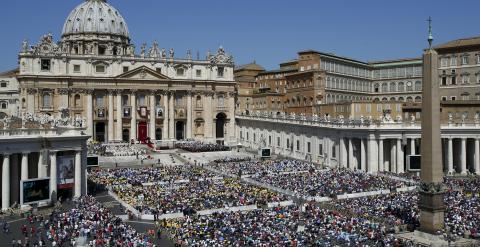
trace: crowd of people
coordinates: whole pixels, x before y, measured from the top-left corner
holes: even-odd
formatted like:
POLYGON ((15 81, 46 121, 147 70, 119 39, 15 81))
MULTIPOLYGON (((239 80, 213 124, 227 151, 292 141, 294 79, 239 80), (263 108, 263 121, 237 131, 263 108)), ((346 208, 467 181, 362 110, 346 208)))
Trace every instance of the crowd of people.
POLYGON ((229 147, 222 145, 214 143, 206 143, 198 141, 181 141, 183 142, 179 142, 175 143, 175 148, 183 149, 184 150, 190 152, 209 152, 226 151, 230 151, 229 147))
POLYGON ((256 178, 260 181, 283 189, 291 191, 299 195, 305 196, 334 197, 338 195, 355 193, 386 189, 390 189, 407 186, 409 183, 388 178, 388 177, 377 176, 360 171, 354 171, 346 169, 333 169, 329 170, 324 170, 300 173, 276 174, 270 174, 256 178))
POLYGON ((236 179, 211 179, 186 183, 170 184, 157 184, 146 186, 135 186, 131 187, 123 186, 113 186, 113 192, 121 199, 134 207, 143 214, 151 214, 158 215, 176 213, 180 213, 189 214, 204 210, 234 207, 252 205, 264 205, 270 202, 276 202, 288 200, 287 197, 267 189, 243 183, 236 179))
POLYGON ((247 156, 240 156, 236 157, 226 157, 218 159, 216 159, 212 162, 217 163, 229 163, 240 162, 251 161, 252 159, 251 157, 247 156))
POLYGON ((243 176, 244 175, 250 175, 258 177, 270 175, 274 176, 285 173, 308 171, 312 171, 316 169, 315 165, 312 163, 297 160, 289 159, 282 159, 280 160, 249 161, 245 162, 215 162, 209 166, 212 168, 223 172, 236 175, 241 172, 243 176))
POLYGON ((145 156, 147 153, 146 149, 128 143, 116 144, 105 144, 94 142, 89 142, 87 146, 88 154, 91 155, 95 155, 111 157, 132 156, 145 156))
POLYGON ((209 216, 190 216, 183 219, 170 220, 165 224, 178 246, 304 246, 396 246, 401 243, 393 235, 393 229, 373 222, 363 218, 346 216, 336 211, 322 208, 312 204, 306 206, 303 212, 298 207, 294 206, 239 212, 216 213, 209 216))
POLYGON ((200 167, 186 164, 187 165, 168 165, 156 167, 132 168, 110 169, 103 169, 93 170, 89 175, 89 179, 95 183, 107 186, 116 185, 123 185, 127 184, 132 185, 141 185, 145 183, 165 182, 170 183, 180 180, 195 180, 212 178, 218 176, 218 175, 212 172, 205 170, 200 167))

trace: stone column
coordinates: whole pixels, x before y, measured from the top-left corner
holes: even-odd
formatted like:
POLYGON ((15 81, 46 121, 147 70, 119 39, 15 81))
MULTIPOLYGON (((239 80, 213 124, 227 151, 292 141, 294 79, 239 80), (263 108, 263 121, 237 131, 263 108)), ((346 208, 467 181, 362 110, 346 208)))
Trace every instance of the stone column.
POLYGON ((206 92, 204 98, 204 105, 203 110, 205 118, 204 129, 204 137, 207 141, 211 141, 213 137, 213 117, 212 100, 213 92, 206 92))
POLYGON ((27 91, 27 99, 26 112, 34 114, 35 112, 35 96, 38 92, 38 90, 34 88, 28 88, 27 91))
POLYGON ((363 137, 361 140, 360 146, 361 144, 361 170, 366 172, 367 171, 366 166, 366 155, 365 140, 363 137))
POLYGON ((117 91, 116 98, 116 111, 117 109, 116 116, 117 121, 116 124, 116 140, 119 142, 121 142, 123 138, 122 136, 123 132, 123 112, 122 97, 122 93, 121 91, 117 91))
POLYGON ((86 97, 87 103, 86 119, 87 123, 87 135, 91 136, 92 140, 93 138, 93 126, 94 128, 93 119, 93 90, 87 89, 89 90, 85 90, 86 97))
POLYGON ((56 202, 57 198, 57 152, 55 151, 50 151, 49 156, 50 154, 50 195, 52 196, 51 200, 53 203, 56 202))
POLYGON ((192 134, 193 115, 192 112, 192 92, 190 91, 188 91, 186 95, 187 97, 187 111, 186 136, 187 139, 191 139, 193 137, 192 134))
POLYGON ((352 138, 348 138, 348 157, 349 163, 348 167, 353 170, 356 168, 355 165, 354 159, 353 148, 352 138))
POLYGON ((137 137, 137 112, 136 95, 136 91, 132 91, 131 96, 131 122, 130 135, 130 139, 133 139, 136 143, 137 137))
POLYGON ((467 164, 466 149, 466 138, 461 138, 461 163, 460 172, 462 175, 467 174, 467 167, 466 162, 467 164))
POLYGON ((371 173, 375 173, 378 172, 378 156, 379 158, 378 152, 378 148, 376 139, 372 138, 368 140, 368 163, 366 168, 367 172, 371 173))
POLYGON ((383 172, 385 167, 384 156, 384 146, 383 139, 379 139, 378 146, 378 166, 379 172, 383 172))
POLYGON ((75 181, 74 188, 74 197, 80 197, 82 194, 82 152, 81 150, 77 150, 75 153, 75 166, 74 183, 75 181))
POLYGON ((448 168, 448 173, 450 174, 454 174, 455 172, 453 164, 453 142, 452 138, 448 138, 448 148, 447 146, 448 151, 446 152, 448 152, 447 157, 448 155, 448 164, 447 162, 448 168))
POLYGON ((12 199, 11 197, 11 201, 14 205, 14 203, 20 203, 19 198, 20 200, 20 179, 19 168, 21 168, 19 165, 18 155, 17 154, 13 154, 10 159, 11 167, 11 179, 10 177, 11 187, 10 192, 12 199))
POLYGON ((10 154, 6 153, 4 154, 3 154, 2 175, 2 210, 8 209, 10 206, 10 158, 10 154))
POLYGON ((150 96, 150 117, 149 115, 150 125, 149 136, 153 142, 154 142, 156 138, 155 134, 156 126, 156 115, 155 96, 155 91, 152 91, 150 96))
POLYGON ((415 155, 415 140, 416 139, 412 138, 410 140, 410 153, 411 155, 415 155))
POLYGON ((45 150, 40 150, 39 153, 37 168, 38 179, 39 178, 43 178, 47 176, 45 169, 46 164, 44 164, 44 160, 45 150))
POLYGON ((340 150, 340 167, 346 168, 348 165, 347 147, 346 146, 345 139, 342 137, 339 138, 340 150))
POLYGON ((475 170, 475 174, 480 175, 480 141, 477 137, 477 139, 475 139, 475 158, 474 162, 475 170))
POLYGON ((168 92, 164 92, 163 95, 164 106, 163 109, 164 110, 163 115, 163 119, 162 138, 164 140, 168 140, 169 138, 169 129, 168 125, 169 121, 168 122, 169 116, 169 94, 168 92))
POLYGON ((394 139, 390 139, 391 146, 390 165, 390 172, 396 172, 397 170, 397 148, 396 141, 394 139))
POLYGON ((399 139, 397 139, 397 145, 396 143, 397 153, 397 168, 396 172, 399 173, 403 173, 404 171, 404 153, 402 147, 402 141, 399 137, 399 139))
POLYGON ((233 144, 234 144, 235 138, 235 113, 235 93, 233 92, 231 92, 227 95, 229 96, 228 101, 228 108, 229 106, 228 112, 228 116, 229 120, 227 132, 229 139, 228 141, 233 144))
POLYGON ((21 166, 21 180, 27 180, 29 175, 28 174, 28 157, 29 153, 28 152, 24 152, 22 153, 21 166))
POLYGON ((169 103, 169 138, 172 140, 174 140, 176 136, 175 135, 175 110, 174 106, 175 94, 173 91, 171 91, 169 103))
POLYGON ((113 142, 115 138, 114 137, 114 98, 113 91, 109 91, 108 94, 108 142, 113 142))
POLYGON ((60 95, 60 107, 64 107, 68 108, 69 106, 69 94, 70 92, 68 88, 60 88, 58 89, 57 90, 57 94, 60 95))

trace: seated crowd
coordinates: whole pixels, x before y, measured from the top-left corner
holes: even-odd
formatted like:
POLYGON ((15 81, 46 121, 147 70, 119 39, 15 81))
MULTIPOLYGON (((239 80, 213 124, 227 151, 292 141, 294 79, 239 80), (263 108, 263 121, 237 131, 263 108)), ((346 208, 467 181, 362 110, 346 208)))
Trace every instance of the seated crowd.
POLYGON ((110 156, 110 157, 115 156, 143 156, 147 154, 146 150, 139 147, 127 143, 119 144, 103 144, 95 142, 91 142, 87 144, 88 153, 89 155, 110 156))
POLYGON ((305 173, 279 174, 275 175, 271 174, 265 176, 261 176, 257 178, 260 182, 266 183, 283 189, 288 190, 300 195, 307 196, 332 197, 336 195, 347 194, 395 188, 407 186, 407 183, 380 176, 375 176, 359 170, 355 171, 344 169, 333 169, 329 170, 324 170, 305 173))
POLYGON ((242 175, 266 176, 269 175, 275 176, 279 174, 284 173, 306 171, 310 171, 316 169, 314 164, 297 160, 287 159, 281 160, 267 160, 263 161, 231 162, 215 162, 209 166, 213 168, 220 171, 236 175, 241 171, 242 175))
POLYGON ((230 151, 229 147, 222 145, 214 143, 207 143, 196 141, 181 141, 183 142, 179 142, 175 143, 175 148, 183 149, 183 150, 191 152, 207 152, 226 151, 230 151))
POLYGON ((203 169, 201 167, 190 165, 177 165, 175 166, 163 166, 152 168, 151 167, 145 168, 133 168, 111 169, 103 169, 93 170, 89 175, 89 179, 96 183, 108 186, 113 185, 122 185, 126 184, 135 185, 140 185, 143 183, 166 182, 170 183, 179 180, 194 180, 211 178, 219 176, 214 173, 203 169))
POLYGON ((226 157, 219 159, 214 160, 213 162, 216 163, 226 163, 237 162, 241 162, 250 161, 252 158, 248 156, 241 156, 237 157, 226 157))
POLYGON ((394 238, 392 230, 383 225, 378 224, 362 218, 344 216, 338 212, 318 207, 312 204, 305 207, 305 212, 301 213, 296 206, 238 212, 218 213, 208 216, 193 216, 175 220, 170 220, 165 224, 178 246, 298 246, 395 246, 400 242, 394 238), (304 228, 299 227, 304 220, 304 228))
POLYGON ((118 195, 120 199, 133 206, 140 212, 144 214, 162 214, 194 212, 203 210, 242 206, 258 204, 263 205, 269 202, 275 202, 288 200, 287 197, 271 191, 267 189, 242 183, 235 179, 216 179, 212 180, 196 181, 195 182, 175 184, 157 184, 149 186, 135 186, 131 187, 123 186, 113 186, 113 192, 118 195))

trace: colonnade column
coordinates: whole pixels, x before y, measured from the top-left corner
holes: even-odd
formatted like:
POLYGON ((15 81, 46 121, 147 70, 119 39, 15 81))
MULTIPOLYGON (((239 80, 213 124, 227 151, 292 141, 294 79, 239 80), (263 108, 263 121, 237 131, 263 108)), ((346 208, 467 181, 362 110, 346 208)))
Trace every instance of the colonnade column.
POLYGON ((376 139, 372 138, 371 138, 369 139, 368 140, 368 163, 366 169, 366 171, 372 173, 376 173, 378 170, 378 148, 376 139))
POLYGON ((114 91, 109 90, 108 93, 108 142, 113 142, 115 138, 114 135, 114 95, 114 91))
POLYGON ((168 140, 169 138, 169 126, 168 128, 169 111, 168 100, 169 96, 168 92, 164 92, 163 95, 163 106, 164 104, 163 111, 164 109, 163 115, 163 119, 162 138, 164 140, 168 140))
POLYGON ((187 97, 187 111, 186 136, 187 139, 191 139, 192 137, 192 126, 193 122, 192 103, 192 92, 190 91, 188 91, 186 95, 187 97))
POLYGON ((453 165, 453 142, 452 138, 448 138, 448 143, 447 147, 448 151, 447 150, 448 162, 447 164, 448 168, 448 172, 449 174, 453 174, 455 171, 453 165))
POLYGON ((93 98, 92 93, 93 95, 93 90, 87 89, 89 90, 85 90, 87 103, 87 110, 86 114, 87 114, 86 118, 87 124, 87 135, 91 136, 92 140, 93 138, 93 98))
POLYGON ((345 139, 342 137, 339 138, 340 150, 340 167, 342 167, 346 168, 348 165, 347 147, 346 146, 345 139))
POLYGON ((385 165, 384 158, 384 146, 383 139, 379 139, 378 146, 378 170, 381 172, 385 171, 384 170, 385 165))
POLYGON ((37 172, 38 178, 42 178, 46 177, 47 173, 45 168, 46 164, 44 164, 44 158, 45 160, 44 154, 45 156, 45 150, 40 150, 39 153, 38 161, 37 166, 37 172))
POLYGON ((132 91, 131 98, 131 114, 130 139, 133 139, 135 142, 137 139, 137 118, 136 120, 137 115, 136 96, 136 91, 132 91))
POLYGON ((50 195, 52 196, 51 201, 56 203, 57 197, 57 152, 55 151, 50 151, 49 155, 50 157, 50 195))
POLYGON ((348 167, 353 170, 357 167, 355 167, 354 158, 353 149, 352 138, 348 138, 348 159, 349 165, 348 167))
POLYGON ((29 175, 28 174, 28 157, 29 153, 25 152, 23 154, 22 152, 21 165, 21 180, 27 180, 29 175))
POLYGON ((122 135, 123 123, 122 116, 123 112, 122 101, 122 93, 119 89, 116 94, 116 104, 117 109, 116 116, 117 120, 116 125, 116 140, 118 141, 122 141, 123 137, 122 135))
POLYGON ((411 155, 415 155, 415 150, 416 152, 415 147, 415 140, 416 139, 412 138, 410 140, 410 153, 411 155))
POLYGON ((467 158, 466 155, 466 138, 461 138, 461 166, 460 173, 462 174, 466 174, 467 172, 466 162, 467 158))
POLYGON ((156 115, 155 96, 155 91, 152 91, 150 96, 150 115, 149 119, 150 121, 149 126, 150 124, 149 136, 152 141, 156 140, 156 136, 155 132, 156 128, 156 115))
POLYGON ((399 173, 403 173, 404 171, 404 153, 402 147, 402 139, 398 138, 397 141, 397 146, 396 144, 397 152, 397 168, 396 172, 399 173))
POLYGON ((2 209, 4 210, 9 208, 10 206, 10 158, 10 154, 6 153, 3 155, 2 170, 2 209))
POLYGON ((82 194, 82 152, 81 150, 77 150, 75 153, 75 172, 74 176, 75 181, 74 188, 74 197, 79 198, 82 194))
POLYGON ((172 90, 170 94, 169 107, 169 138, 173 140, 174 138, 175 140, 175 116, 174 103, 175 95, 173 91, 172 90))
POLYGON ((475 139, 475 158, 474 162, 475 170, 475 174, 480 175, 480 141, 479 139, 475 139))
POLYGON ((360 141, 361 156, 360 158, 361 170, 363 171, 367 171, 366 166, 366 154, 365 139, 361 138, 360 141))
POLYGON ((391 148, 390 153, 391 151, 390 160, 390 170, 388 171, 396 173, 395 172, 397 171, 397 144, 395 140, 391 139, 390 140, 391 148))

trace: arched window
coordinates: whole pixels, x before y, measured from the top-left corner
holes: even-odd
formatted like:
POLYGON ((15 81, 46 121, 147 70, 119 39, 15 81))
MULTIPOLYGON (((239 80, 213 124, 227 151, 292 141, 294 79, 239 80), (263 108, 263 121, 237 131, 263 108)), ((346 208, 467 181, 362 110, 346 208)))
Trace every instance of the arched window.
POLYGON ((391 82, 390 85, 390 92, 396 92, 397 90, 395 82, 391 82))
POLYGON ((52 106, 52 97, 50 93, 44 93, 43 96, 43 107, 46 108, 51 108, 52 106))
POLYGON ((8 107, 8 103, 4 101, 0 102, 0 108, 3 109, 7 109, 8 107))
POLYGON ((374 92, 378 93, 379 92, 379 88, 380 86, 377 82, 374 86, 374 92))
POLYGON ((416 81, 415 84, 415 91, 421 91, 422 89, 422 85, 420 81, 416 81))
POLYGON ((383 83, 382 86, 382 92, 388 92, 388 84, 387 83, 383 83))
POLYGON ((413 98, 409 96, 409 97, 406 98, 407 103, 408 102, 412 102, 413 100, 413 98))
POLYGON ((400 92, 404 92, 405 91, 404 82, 399 82, 398 85, 398 91, 400 92))
POLYGON ((421 102, 421 96, 416 96, 415 98, 415 102, 421 102))
POLYGON ((407 91, 413 91, 413 83, 410 81, 408 81, 407 84, 407 91))
POLYGON ((156 95, 155 98, 155 106, 160 106, 161 104, 161 96, 160 95, 156 95))
POLYGON ((82 103, 81 105, 81 99, 79 94, 76 94, 74 97, 74 105, 76 108, 81 107, 82 103))
POLYGON ((145 96, 144 94, 140 94, 138 97, 138 105, 141 106, 145 106, 146 104, 145 100, 145 96))
POLYGON ((402 97, 400 97, 399 96, 398 101, 402 102, 406 100, 402 97))
POLYGON ((122 104, 123 106, 127 106, 128 104, 128 95, 123 95, 122 98, 122 104))

